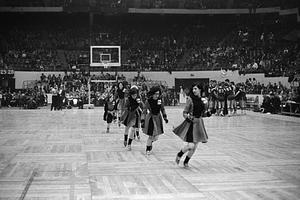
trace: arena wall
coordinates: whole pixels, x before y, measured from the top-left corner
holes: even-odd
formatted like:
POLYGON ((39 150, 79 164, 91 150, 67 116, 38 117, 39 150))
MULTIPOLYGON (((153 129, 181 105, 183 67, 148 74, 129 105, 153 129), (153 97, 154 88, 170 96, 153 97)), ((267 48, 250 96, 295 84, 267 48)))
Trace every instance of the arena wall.
MULTIPOLYGON (((159 81, 166 82, 169 88, 175 87, 175 78, 208 78, 214 80, 223 81, 227 79, 236 83, 241 82, 245 82, 247 79, 252 78, 251 79, 255 78, 257 81, 266 85, 270 82, 273 83, 277 83, 280 81, 284 86, 289 87, 290 85, 288 82, 288 77, 265 77, 264 73, 257 74, 253 74, 239 75, 238 71, 187 71, 176 71, 171 73, 167 72, 140 72, 147 80, 155 80, 159 81)), ((43 73, 47 76, 48 74, 52 74, 64 76, 64 72, 55 72, 51 71, 47 72, 43 71, 44 72, 35 72, 19 71, 15 71, 15 78, 16 82, 15 85, 16 89, 22 89, 24 81, 33 80, 40 80, 41 73, 43 73)), ((119 74, 123 74, 128 80, 132 80, 138 74, 135 72, 124 72, 120 71, 119 74)), ((91 74, 100 74, 100 72, 91 72, 91 74)), ((106 73, 115 74, 115 72, 103 72, 106 73)))

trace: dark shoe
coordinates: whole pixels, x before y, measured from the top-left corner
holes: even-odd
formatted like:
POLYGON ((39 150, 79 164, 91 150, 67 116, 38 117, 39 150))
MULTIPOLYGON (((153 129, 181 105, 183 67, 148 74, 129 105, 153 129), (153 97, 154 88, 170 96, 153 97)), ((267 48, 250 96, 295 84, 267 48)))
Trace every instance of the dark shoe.
POLYGON ((127 141, 123 141, 125 142, 123 143, 125 148, 127 145, 127 141))
POLYGON ((185 163, 183 164, 185 168, 189 168, 189 167, 188 163, 185 163))

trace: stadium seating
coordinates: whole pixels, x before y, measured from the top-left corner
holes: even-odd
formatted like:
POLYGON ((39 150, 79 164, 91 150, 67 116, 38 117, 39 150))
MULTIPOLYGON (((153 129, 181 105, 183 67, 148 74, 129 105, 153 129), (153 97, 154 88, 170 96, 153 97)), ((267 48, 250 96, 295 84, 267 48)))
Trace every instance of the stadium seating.
POLYGON ((222 17, 216 16, 186 16, 182 17, 146 16, 135 18, 130 16, 114 17, 116 16, 102 18, 95 16, 95 24, 91 33, 87 24, 79 15, 63 15, 54 16, 59 26, 52 28, 53 15, 45 16, 31 25, 30 21, 31 15, 3 15, 12 18, 13 24, 7 23, 1 34, 3 39, 1 44, 0 69, 11 69, 25 71, 62 71, 82 68, 86 69, 89 64, 89 45, 121 45, 122 51, 122 71, 156 71, 215 70, 226 69, 239 70, 240 74, 253 73, 264 73, 268 76, 289 76, 296 70, 300 60, 299 46, 293 39, 285 37, 296 28, 295 23, 287 23, 284 18, 279 18, 275 16, 268 16, 265 20, 254 16, 237 17, 233 16, 222 17), (72 20, 76 20, 79 26, 71 25, 72 20))

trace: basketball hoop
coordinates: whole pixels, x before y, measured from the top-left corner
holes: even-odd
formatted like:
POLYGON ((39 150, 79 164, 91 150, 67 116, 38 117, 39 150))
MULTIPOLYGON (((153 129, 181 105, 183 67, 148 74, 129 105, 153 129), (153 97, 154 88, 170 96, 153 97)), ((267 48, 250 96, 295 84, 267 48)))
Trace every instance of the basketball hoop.
POLYGON ((102 67, 106 69, 112 67, 120 67, 121 65, 121 47, 119 46, 90 46, 90 67, 102 67))
POLYGON ((109 63, 105 61, 102 61, 102 64, 104 69, 108 69, 109 65, 109 63))

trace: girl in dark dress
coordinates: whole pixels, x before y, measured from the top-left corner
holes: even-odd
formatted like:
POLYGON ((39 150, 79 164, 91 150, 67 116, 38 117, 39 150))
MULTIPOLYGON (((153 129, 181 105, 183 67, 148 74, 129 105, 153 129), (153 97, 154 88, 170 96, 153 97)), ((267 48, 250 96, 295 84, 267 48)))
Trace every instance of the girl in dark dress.
POLYGON ((129 93, 129 97, 126 99, 124 113, 123 113, 121 118, 122 122, 125 126, 124 140, 124 144, 125 148, 127 145, 127 150, 131 151, 131 144, 135 134, 136 130, 140 127, 142 110, 143 109, 143 105, 141 101, 138 97, 138 89, 134 87, 130 89, 129 93), (132 130, 129 132, 130 128, 132 130))
POLYGON ((185 142, 188 142, 177 154, 175 162, 179 164, 181 157, 187 152, 188 152, 183 164, 186 167, 188 167, 188 163, 191 158, 196 150, 199 142, 206 143, 208 138, 202 117, 204 115, 209 116, 211 115, 205 112, 205 105, 201 98, 202 86, 195 84, 192 87, 192 91, 187 99, 186 105, 183 112, 183 117, 185 118, 184 122, 174 129, 173 132, 178 136, 185 142))
POLYGON ((119 82, 117 87, 116 94, 117 104, 117 108, 118 112, 117 113, 118 123, 119 127, 121 125, 121 121, 120 119, 124 111, 125 105, 125 94, 126 90, 123 83, 121 82, 119 82))
POLYGON ((163 118, 166 123, 168 123, 167 115, 166 114, 162 100, 160 97, 161 95, 161 91, 159 87, 152 87, 149 92, 148 95, 148 99, 146 100, 143 113, 146 115, 145 120, 145 122, 143 130, 144 133, 149 136, 147 140, 146 147, 146 155, 150 155, 152 148, 152 143, 158 139, 159 135, 160 135, 164 133, 163 126, 163 118))
POLYGON ((110 94, 107 98, 107 101, 105 102, 104 109, 104 114, 103 118, 107 123, 107 129, 106 133, 109 133, 110 129, 110 126, 115 116, 116 108, 116 103, 114 99, 114 96, 110 94))

